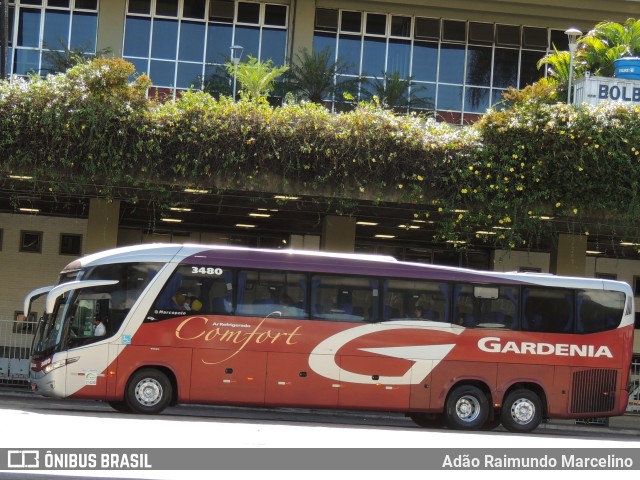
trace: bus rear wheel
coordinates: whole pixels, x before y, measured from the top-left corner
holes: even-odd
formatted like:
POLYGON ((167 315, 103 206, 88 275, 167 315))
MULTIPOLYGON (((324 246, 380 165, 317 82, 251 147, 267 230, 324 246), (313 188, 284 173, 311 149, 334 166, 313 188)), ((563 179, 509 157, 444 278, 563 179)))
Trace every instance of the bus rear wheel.
POLYGON ((503 403, 501 417, 503 426, 509 431, 517 433, 524 433, 532 431, 538 427, 542 420, 542 403, 539 396, 535 393, 526 389, 520 389, 509 393, 503 403))
POLYGON ((489 413, 489 402, 483 391, 472 385, 462 385, 455 388, 449 395, 446 402, 446 417, 447 423, 450 428, 462 430, 476 430, 482 427, 488 419, 489 413))
POLYGON ((127 386, 125 394, 125 400, 132 412, 146 414, 156 414, 162 412, 170 403, 172 396, 172 384, 166 375, 160 371, 155 369, 144 369, 135 373, 131 378, 127 386))

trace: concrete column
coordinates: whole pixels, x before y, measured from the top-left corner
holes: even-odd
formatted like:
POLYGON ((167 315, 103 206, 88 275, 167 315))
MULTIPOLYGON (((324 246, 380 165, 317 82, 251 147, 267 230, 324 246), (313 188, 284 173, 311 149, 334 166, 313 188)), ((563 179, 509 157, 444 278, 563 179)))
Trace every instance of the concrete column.
POLYGON ((550 260, 550 272, 559 275, 584 277, 586 269, 586 259, 587 237, 583 235, 559 234, 558 236, 557 243, 552 250, 550 260))
POLYGON ((117 246, 120 205, 120 200, 107 201, 103 199, 91 198, 89 208, 89 215, 87 227, 86 252, 88 254, 115 247, 117 246))
POLYGON ((294 234, 290 235, 289 242, 289 247, 295 250, 299 250, 320 251, 320 236, 314 235, 302 235, 294 234))
POLYGON ((320 245, 320 249, 324 251, 343 252, 354 252, 355 244, 356 218, 331 215, 328 215, 323 218, 322 227, 322 233, 320 245))
POLYGON ((97 40, 97 50, 101 50, 107 48, 111 49, 113 56, 117 58, 122 56, 126 10, 126 0, 107 0, 99 3, 99 10, 97 40))
POLYGON ((290 61, 294 62, 297 54, 305 47, 311 53, 313 46, 313 37, 315 22, 315 12, 316 0, 292 0, 291 13, 290 31, 292 31, 291 39, 290 61))

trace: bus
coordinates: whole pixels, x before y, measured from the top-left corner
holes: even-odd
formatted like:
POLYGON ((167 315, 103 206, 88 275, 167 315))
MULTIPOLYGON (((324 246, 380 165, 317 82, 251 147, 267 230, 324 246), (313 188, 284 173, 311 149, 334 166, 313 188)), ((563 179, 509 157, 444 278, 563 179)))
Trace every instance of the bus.
POLYGON ((403 262, 384 256, 194 245, 154 244, 113 249, 72 261, 61 273, 58 283, 29 292, 23 304, 27 316, 33 300, 45 295, 45 313, 37 325, 31 353, 30 388, 41 396, 103 400, 120 412, 158 414, 171 405, 191 403, 261 407, 291 407, 404 413, 421 427, 445 424, 459 430, 491 429, 501 424, 511 432, 530 432, 548 418, 577 419, 623 415, 628 401, 634 330, 634 304, 631 286, 619 281, 524 273, 504 273, 403 262), (105 328, 95 329, 98 320, 105 328))

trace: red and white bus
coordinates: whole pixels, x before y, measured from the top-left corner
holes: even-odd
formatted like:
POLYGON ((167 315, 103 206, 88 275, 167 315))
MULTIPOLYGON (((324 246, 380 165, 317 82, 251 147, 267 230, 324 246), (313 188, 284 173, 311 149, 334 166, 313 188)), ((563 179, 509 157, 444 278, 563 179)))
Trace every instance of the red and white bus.
POLYGON ((58 285, 36 289, 25 298, 25 313, 36 297, 46 294, 45 316, 39 322, 33 345, 30 379, 33 391, 45 396, 105 400, 118 411, 155 414, 176 403, 187 403, 371 410, 404 412, 422 427, 443 420, 453 429, 486 429, 502 423, 509 431, 524 432, 534 430, 544 418, 603 417, 623 414, 627 405, 633 338, 634 306, 632 290, 626 283, 601 279, 569 278, 536 274, 486 272, 397 261, 390 257, 281 250, 266 250, 194 245, 145 245, 105 251, 74 261, 63 270, 58 285), (93 325, 97 315, 106 328, 105 335, 96 335, 93 325))

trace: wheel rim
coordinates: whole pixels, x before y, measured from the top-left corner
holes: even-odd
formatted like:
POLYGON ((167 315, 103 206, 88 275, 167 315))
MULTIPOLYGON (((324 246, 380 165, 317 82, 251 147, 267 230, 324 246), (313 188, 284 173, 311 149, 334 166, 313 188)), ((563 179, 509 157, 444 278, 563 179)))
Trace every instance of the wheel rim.
POLYGON ((161 401, 163 394, 163 389, 161 384, 156 379, 150 378, 145 378, 136 385, 135 392, 135 398, 140 404, 146 407, 154 406, 161 401))
POLYGON ((463 422, 468 423, 474 422, 479 416, 481 411, 480 401, 476 397, 469 395, 465 395, 460 398, 456 403, 455 409, 457 417, 463 422))
POLYGON ((535 404, 528 399, 524 398, 520 398, 514 402, 511 407, 511 417, 517 424, 522 425, 526 425, 530 423, 535 416, 536 412, 535 404))

